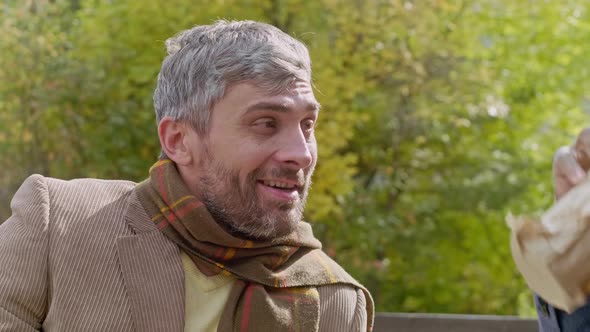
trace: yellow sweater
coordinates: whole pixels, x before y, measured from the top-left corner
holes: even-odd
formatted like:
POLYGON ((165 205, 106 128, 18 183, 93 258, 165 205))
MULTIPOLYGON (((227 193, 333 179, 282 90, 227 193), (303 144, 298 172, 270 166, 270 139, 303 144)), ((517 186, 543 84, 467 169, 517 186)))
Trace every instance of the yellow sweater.
POLYGON ((225 305, 231 289, 236 278, 232 276, 218 275, 212 277, 208 277, 201 273, 192 261, 188 255, 181 251, 181 256, 185 277, 185 332, 215 332, 219 323, 222 312, 225 305))

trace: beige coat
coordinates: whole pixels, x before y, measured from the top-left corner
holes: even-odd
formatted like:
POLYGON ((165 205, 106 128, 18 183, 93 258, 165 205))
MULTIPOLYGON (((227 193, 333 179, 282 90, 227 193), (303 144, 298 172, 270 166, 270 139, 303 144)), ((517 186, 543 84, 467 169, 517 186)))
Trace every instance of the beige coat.
MULTIPOLYGON (((179 332, 184 330, 184 275, 178 247, 164 236, 150 220, 136 198, 133 182, 84 179, 65 181, 35 175, 28 178, 15 195, 11 204, 13 215, 0 226, 0 331, 154 331, 179 332)), ((347 286, 332 285, 320 287, 320 314, 319 331, 364 331, 366 327, 365 297, 361 291, 347 286)))

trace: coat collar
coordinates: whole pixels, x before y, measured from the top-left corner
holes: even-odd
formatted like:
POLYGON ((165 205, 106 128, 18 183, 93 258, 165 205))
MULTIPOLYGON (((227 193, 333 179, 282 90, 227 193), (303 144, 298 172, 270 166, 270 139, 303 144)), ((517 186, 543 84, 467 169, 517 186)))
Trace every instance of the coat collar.
POLYGON ((135 235, 120 237, 117 242, 117 251, 119 258, 123 277, 131 304, 131 314, 137 331, 163 331, 180 332, 184 331, 185 304, 184 273, 178 247, 161 233, 150 219, 138 200, 136 192, 132 191, 129 197, 125 220, 134 231, 135 235))

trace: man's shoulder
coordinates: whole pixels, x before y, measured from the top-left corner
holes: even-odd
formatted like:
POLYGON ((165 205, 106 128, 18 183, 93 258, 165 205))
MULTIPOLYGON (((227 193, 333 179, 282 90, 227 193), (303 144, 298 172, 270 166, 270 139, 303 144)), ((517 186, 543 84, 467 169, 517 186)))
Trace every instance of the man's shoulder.
POLYGON ((317 287, 320 298, 320 312, 323 322, 320 330, 333 331, 362 331, 372 324, 373 316, 373 301, 369 292, 339 264, 323 251, 318 251, 319 258, 324 261, 325 266, 329 269, 332 276, 337 282, 317 287), (367 325, 367 320, 371 320, 371 324, 367 325))
POLYGON ((84 178, 64 179, 49 177, 37 174, 33 174, 27 179, 33 179, 37 181, 44 181, 50 184, 56 185, 75 186, 82 186, 86 185, 99 186, 130 187, 137 185, 135 182, 127 180, 115 179, 84 178))
POLYGON ((126 205, 126 200, 137 184, 131 181, 119 180, 108 180, 88 178, 65 180, 35 174, 28 177, 21 186, 13 200, 13 204, 17 201, 38 201, 48 205, 50 215, 65 214, 72 215, 75 213, 80 217, 91 214, 104 209, 109 206, 121 206, 126 205))
POLYGON ((67 180, 43 176, 38 174, 35 174, 28 177, 23 183, 23 187, 28 186, 45 189, 51 193, 66 191, 78 193, 83 195, 96 193, 95 191, 104 194, 110 194, 112 195, 123 194, 131 190, 136 186, 135 182, 124 180, 111 180, 92 178, 79 178, 67 180))
POLYGON ((317 288, 321 298, 325 301, 325 300, 330 299, 329 301, 333 301, 342 305, 351 305, 356 306, 359 301, 365 301, 365 297, 362 289, 354 285, 345 283, 336 283, 334 284, 330 284, 318 286, 317 288))
POLYGON ((349 284, 333 284, 317 287, 320 300, 320 331, 363 331, 366 329, 368 316, 372 317, 372 304, 369 306, 365 293, 361 289, 349 284), (371 311, 370 315, 367 314, 371 311))

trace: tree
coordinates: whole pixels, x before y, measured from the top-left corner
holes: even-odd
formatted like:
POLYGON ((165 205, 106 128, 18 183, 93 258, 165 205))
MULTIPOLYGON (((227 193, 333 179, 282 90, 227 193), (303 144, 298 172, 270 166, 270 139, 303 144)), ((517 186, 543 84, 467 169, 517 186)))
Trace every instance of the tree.
POLYGON ((504 218, 507 213, 528 213, 543 210, 552 204, 550 177, 551 155, 558 145, 567 144, 584 124, 588 110, 586 48, 588 5, 573 1, 558 2, 498 1, 359 1, 245 0, 196 2, 180 0, 111 1, 92 0, 5 2, 1 22, 4 33, 0 40, 0 60, 0 150, 6 158, 0 159, 3 172, 0 176, 0 220, 9 216, 8 201, 25 176, 36 172, 61 178, 92 177, 142 180, 159 153, 151 96, 164 52, 163 41, 181 30, 219 18, 260 20, 271 23, 307 43, 313 60, 315 93, 322 106, 317 132, 320 157, 306 214, 330 254, 373 291, 379 311, 409 311, 510 314, 528 314, 532 310, 530 294, 511 261, 504 218))

